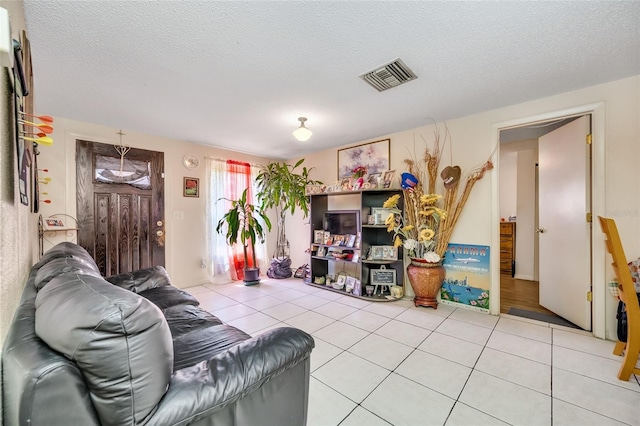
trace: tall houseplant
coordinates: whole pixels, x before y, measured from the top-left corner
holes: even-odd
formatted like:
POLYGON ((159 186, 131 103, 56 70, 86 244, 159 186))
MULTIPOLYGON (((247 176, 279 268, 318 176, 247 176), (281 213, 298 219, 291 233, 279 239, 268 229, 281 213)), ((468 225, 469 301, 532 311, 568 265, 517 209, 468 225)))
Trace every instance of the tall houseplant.
POLYGON ((303 167, 299 169, 305 159, 301 159, 294 165, 283 163, 270 163, 262 167, 256 179, 258 190, 258 198, 261 203, 261 209, 274 208, 278 219, 277 224, 277 246, 273 257, 276 261, 268 271, 268 276, 275 278, 287 278, 292 275, 290 266, 289 253, 289 244, 285 231, 285 215, 288 210, 292 215, 298 208, 302 211, 305 218, 308 216, 309 210, 308 198, 305 191, 307 185, 318 184, 323 182, 310 179, 309 174, 312 168, 303 167), (284 261, 284 267, 278 264, 278 260, 284 261))
POLYGON ((243 245, 244 265, 244 281, 246 285, 258 284, 259 280, 259 270, 255 256, 255 241, 264 242, 267 231, 271 231, 271 223, 269 219, 261 208, 252 204, 247 201, 247 193, 248 189, 245 189, 240 198, 236 200, 231 200, 223 197, 217 200, 226 200, 231 202, 231 207, 227 212, 219 221, 216 228, 217 232, 224 236, 229 245, 237 244, 239 242, 243 245), (254 257, 253 267, 249 265, 248 247, 250 247, 254 257), (263 228, 262 221, 267 229, 263 228))

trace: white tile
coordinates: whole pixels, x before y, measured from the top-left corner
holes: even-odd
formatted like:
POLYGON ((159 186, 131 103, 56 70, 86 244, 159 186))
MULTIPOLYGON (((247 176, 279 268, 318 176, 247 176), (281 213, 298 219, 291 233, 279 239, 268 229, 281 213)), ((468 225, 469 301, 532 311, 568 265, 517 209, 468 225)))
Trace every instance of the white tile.
POLYGON ((546 343, 505 333, 494 331, 487 343, 488 347, 549 365, 551 364, 551 345, 546 343))
POLYGON ((292 288, 298 291, 303 292, 307 294, 322 294, 322 293, 327 291, 327 290, 309 285, 303 283, 303 285, 294 287, 292 288))
POLYGON ((375 334, 377 334, 407 345, 412 347, 416 347, 428 336, 432 333, 431 331, 426 329, 395 320, 392 320, 387 323, 375 331, 375 334))
POLYGON ((278 305, 285 303, 283 300, 274 297, 268 296, 258 298, 244 302, 242 303, 254 309, 258 310, 262 310, 278 305))
POLYGON ((320 426, 337 425, 356 407, 356 403, 341 395, 326 385, 311 377, 309 388, 309 401, 307 422, 307 426, 320 426))
POLYGON ((258 312, 230 321, 228 324, 241 330, 251 335, 257 331, 278 323, 279 321, 271 317, 259 312, 258 312))
POLYGON ((277 284, 272 281, 267 281, 263 280, 256 288, 261 294, 266 295, 273 295, 288 290, 288 289, 277 284))
POLYGON ((552 329, 548 327, 524 322, 501 317, 495 328, 495 330, 544 342, 545 343, 551 343, 551 339, 552 329))
POLYGON ((298 328, 310 334, 336 321, 335 320, 326 316, 311 311, 307 311, 299 315, 283 320, 292 327, 298 328))
POLYGON ((336 299, 336 303, 337 302, 350 306, 360 309, 361 309, 373 303, 365 300, 354 297, 348 296, 345 295, 338 299, 336 299))
POLYGON ((508 426, 508 424, 476 409, 468 406, 460 402, 457 402, 447 420, 445 426, 508 426))
POLYGON ((354 354, 389 370, 395 369, 415 348, 413 348, 375 334, 371 334, 351 347, 348 351, 354 354))
POLYGON ((607 358, 561 347, 553 346, 553 364, 554 368, 560 368, 568 371, 595 379, 638 392, 640 392, 640 387, 632 374, 628 382, 622 381, 617 378, 618 371, 621 365, 622 357, 618 360, 614 360, 607 358))
POLYGON ((476 311, 469 309, 462 308, 458 308, 448 317, 454 319, 461 321, 470 323, 484 327, 489 328, 494 328, 500 317, 476 311))
POLYGON ((312 373, 312 377, 319 380, 353 401, 359 403, 379 385, 389 373, 389 371, 376 365, 347 352, 343 352, 312 373))
POLYGON ((569 403, 631 425, 637 425, 640 418, 640 398, 639 393, 606 383, 558 368, 553 368, 553 397, 569 403))
POLYGON ((514 355, 509 354, 489 348, 485 348, 475 368, 477 370, 517 384, 547 395, 551 395, 551 368, 549 365, 536 362, 514 355))
POLYGON ((435 330, 445 319, 445 318, 431 313, 425 310, 412 309, 408 309, 393 319, 400 321, 416 326, 428 329, 429 330, 435 330))
POLYGON ((341 319, 341 321, 362 329, 367 331, 372 332, 376 330, 391 320, 387 317, 375 314, 367 311, 361 310, 357 310, 351 314, 341 319))
POLYGON ((272 296, 281 299, 285 301, 291 301, 308 295, 309 294, 298 290, 290 290, 292 289, 281 292, 276 293, 272 296))
POLYGON ((313 294, 319 297, 334 301, 342 298, 346 296, 345 295, 341 293, 336 292, 329 290, 323 290, 325 291, 320 291, 313 294))
POLYGON ((318 337, 342 349, 347 349, 368 335, 368 332, 358 328, 354 327, 342 322, 337 321, 322 328, 314 332, 313 335, 318 337))
POLYGON ((583 426, 623 426, 624 424, 608 417, 603 416, 597 413, 576 406, 554 398, 553 401, 553 426, 574 426, 578 425, 583 426))
POLYGON ((408 309, 408 308, 394 302, 375 302, 363 308, 363 310, 367 311, 390 318, 394 318, 399 315, 403 312, 408 309))
POLYGON ((443 395, 404 377, 391 373, 365 400, 361 405, 365 408, 394 425, 443 425, 455 401, 443 395))
POLYGON ((215 291, 220 294, 227 295, 243 291, 248 287, 244 286, 241 282, 235 282, 230 284, 210 286, 212 285, 207 285, 207 287, 215 291))
POLYGON ((284 321, 288 319, 306 312, 308 311, 306 309, 288 302, 282 302, 282 303, 278 305, 268 308, 262 310, 262 312, 279 320, 284 321))
POLYGON ((258 291, 250 287, 247 287, 242 289, 238 289, 235 291, 229 292, 224 295, 239 302, 243 302, 252 300, 260 298, 265 296, 265 294, 258 291))
POLYGON ((315 295, 306 295, 306 296, 299 298, 291 300, 290 303, 292 303, 307 309, 313 309, 328 303, 330 302, 329 300, 315 295))
POLYGON ((483 346, 436 332, 432 332, 427 338, 418 348, 421 350, 429 353, 472 368, 475 364, 483 349, 483 346))
POLYGON ((565 330, 553 329, 553 345, 567 348, 609 358, 615 360, 621 360, 622 358, 612 353, 615 345, 615 342, 597 338, 592 336, 586 336, 578 333, 566 331, 565 330))
POLYGON ((472 369, 445 359, 417 350, 416 349, 395 371, 396 373, 417 382, 422 385, 455 399, 459 396, 472 370, 472 369))
POLYGON ((551 397, 512 383, 475 370, 471 376, 460 397, 459 401, 501 420, 511 424, 525 426, 538 426, 551 425, 551 397))
POLYGON ((413 309, 418 309, 416 310, 424 311, 440 316, 444 317, 448 317, 459 308, 453 305, 450 305, 445 303, 439 302, 436 309, 429 307, 422 307, 424 306, 416 307, 413 304, 413 309))
POLYGON ((210 312, 235 305, 239 304, 239 302, 227 297, 217 293, 214 292, 202 293, 195 296, 200 303, 200 307, 206 311, 210 312))
POLYGON ((314 336, 315 346, 311 353, 311 370, 312 372, 340 354, 343 350, 319 338, 315 337, 314 336))
POLYGON ((189 287, 182 289, 182 290, 186 291, 192 295, 196 296, 195 295, 206 292, 210 292, 211 290, 203 285, 198 285, 200 286, 195 286, 189 287))
POLYGON ((390 424, 381 418, 360 406, 358 406, 339 426, 390 426, 390 424))
POLYGON ((353 313, 359 309, 342 304, 335 302, 330 302, 314 309, 314 311, 319 313, 330 317, 336 319, 340 319, 345 317, 348 315, 353 313))
POLYGON ((454 337, 474 343, 484 345, 491 334, 492 330, 485 327, 479 326, 466 322, 456 320, 454 319, 448 318, 435 329, 440 333, 454 337))
POLYGON ((237 304, 235 305, 216 310, 210 312, 217 317, 223 322, 228 323, 228 322, 238 318, 252 314, 257 312, 257 311, 249 307, 242 304, 237 304))

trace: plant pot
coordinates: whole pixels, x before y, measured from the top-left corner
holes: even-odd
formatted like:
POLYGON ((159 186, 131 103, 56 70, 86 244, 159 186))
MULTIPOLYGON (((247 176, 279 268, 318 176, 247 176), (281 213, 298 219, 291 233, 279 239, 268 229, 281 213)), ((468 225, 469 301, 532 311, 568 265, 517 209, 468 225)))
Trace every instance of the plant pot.
POLYGON ((260 274, 260 269, 258 268, 246 268, 242 271, 244 272, 244 276, 243 280, 245 285, 247 286, 252 285, 259 284, 260 280, 259 276, 260 274))
POLYGON ((437 296, 442 286, 445 276, 445 272, 444 268, 440 262, 436 263, 428 262, 423 259, 415 259, 411 258, 411 262, 407 267, 407 276, 410 283, 415 294, 414 303, 416 307, 421 306, 437 308, 437 296))

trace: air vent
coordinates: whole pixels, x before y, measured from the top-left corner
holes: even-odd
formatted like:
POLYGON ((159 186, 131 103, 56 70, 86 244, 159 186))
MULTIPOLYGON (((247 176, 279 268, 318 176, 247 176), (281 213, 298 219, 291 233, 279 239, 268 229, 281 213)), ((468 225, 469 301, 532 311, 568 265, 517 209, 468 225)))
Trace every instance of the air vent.
POLYGON ((398 59, 377 69, 360 75, 363 80, 380 92, 397 86, 415 79, 417 78, 413 71, 406 66, 402 60, 398 59))

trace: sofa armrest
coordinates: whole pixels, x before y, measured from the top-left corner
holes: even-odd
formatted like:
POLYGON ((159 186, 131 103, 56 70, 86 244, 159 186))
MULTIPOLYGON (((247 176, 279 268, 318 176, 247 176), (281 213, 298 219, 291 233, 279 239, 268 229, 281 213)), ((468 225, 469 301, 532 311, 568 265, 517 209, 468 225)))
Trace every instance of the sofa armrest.
POLYGON ((314 340, 310 335, 299 329, 286 327, 272 330, 253 338, 249 339, 226 351, 196 365, 179 370, 174 373, 167 391, 147 425, 185 425, 210 416, 257 389, 272 378, 308 359, 314 346, 314 340))
POLYGON ((139 293, 151 289, 172 284, 164 267, 160 266, 155 266, 126 273, 106 277, 105 280, 115 285, 135 293, 139 293))

